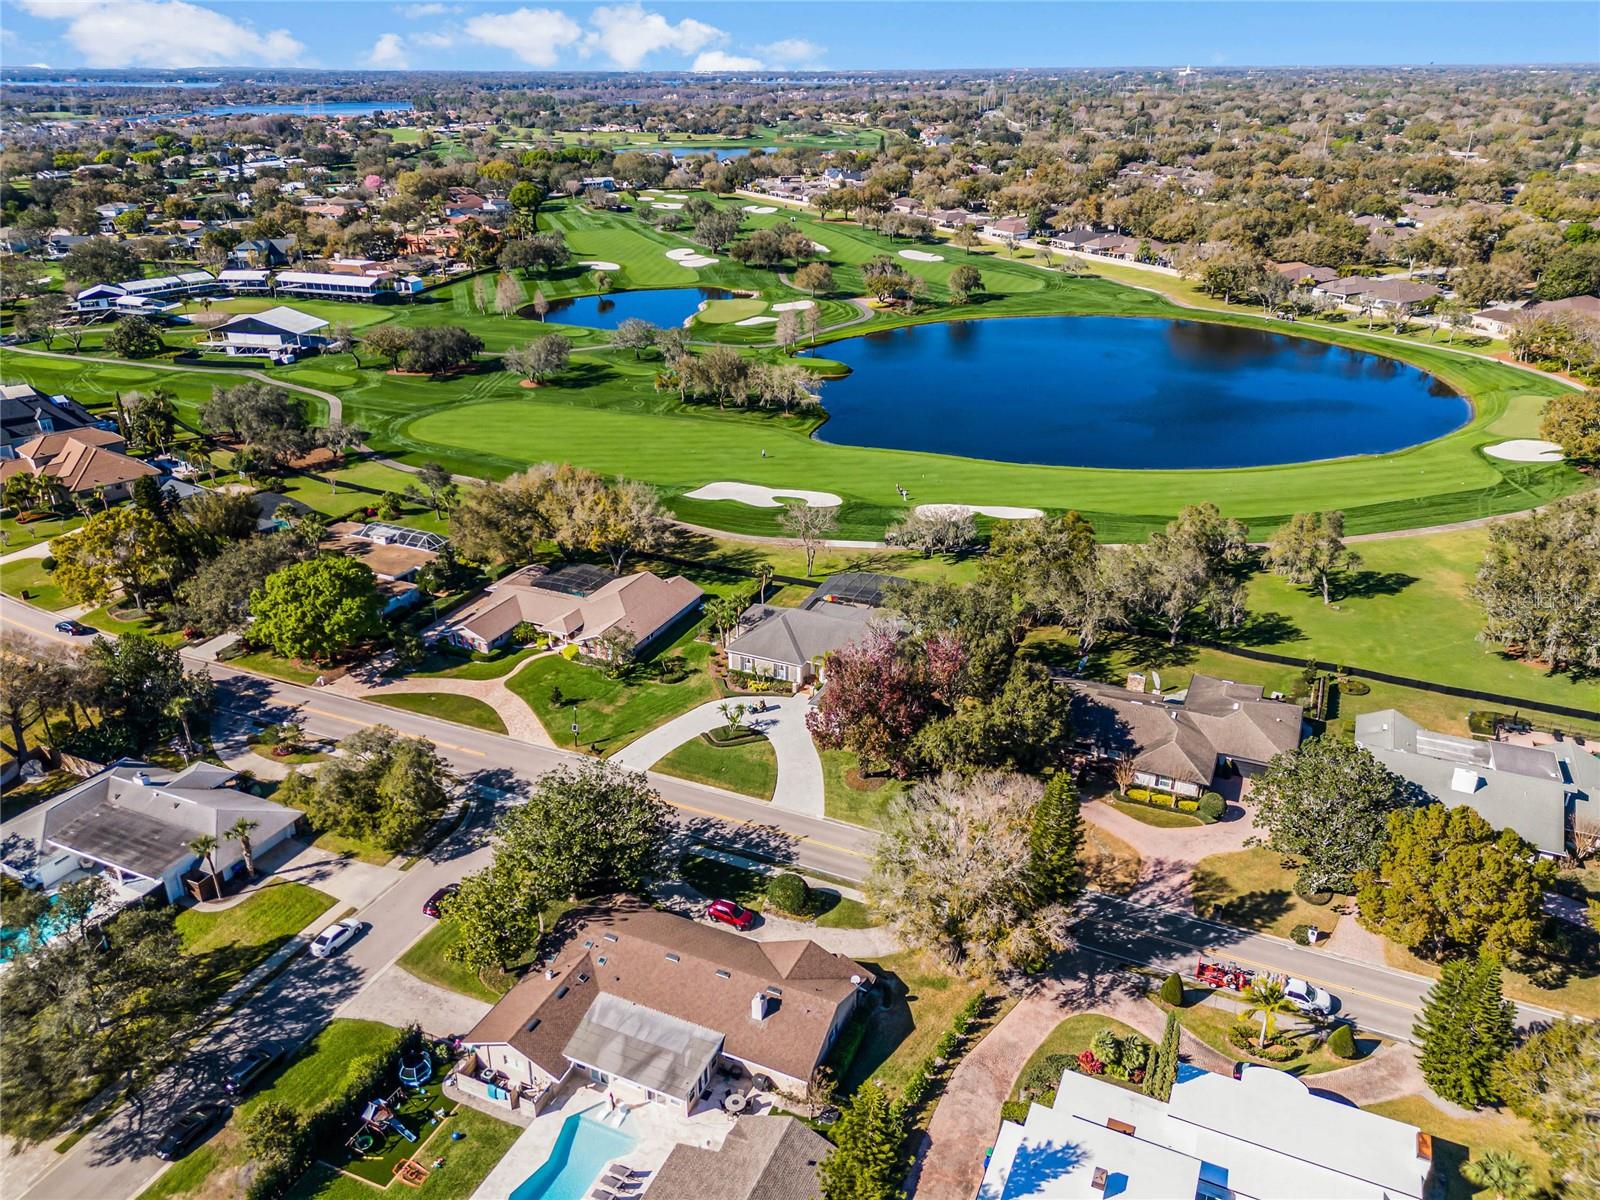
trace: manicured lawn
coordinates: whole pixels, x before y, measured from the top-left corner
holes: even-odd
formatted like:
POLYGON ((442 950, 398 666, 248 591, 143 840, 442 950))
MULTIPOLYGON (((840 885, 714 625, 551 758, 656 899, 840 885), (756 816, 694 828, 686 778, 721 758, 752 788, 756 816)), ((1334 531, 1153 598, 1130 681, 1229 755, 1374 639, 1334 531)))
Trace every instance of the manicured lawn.
POLYGON ((1084 821, 1085 845, 1082 856, 1088 885, 1096 890, 1118 895, 1126 894, 1137 884, 1142 866, 1142 859, 1138 852, 1125 841, 1089 822, 1084 821))
POLYGON ((707 643, 692 641, 692 633, 685 633, 666 655, 683 657, 692 668, 688 678, 670 685, 654 681, 643 669, 635 679, 613 680, 601 670, 554 655, 538 658, 507 681, 509 689, 528 703, 558 745, 612 753, 654 727, 715 697, 714 683, 705 667, 713 648, 707 643), (551 704, 551 688, 558 686, 563 697, 561 705, 551 704), (570 727, 575 720, 580 726, 576 740, 570 727))
POLYGON ((190 908, 176 915, 175 926, 183 940, 185 953, 204 960, 206 973, 217 995, 231 986, 334 904, 334 898, 316 889, 292 881, 267 885, 232 907, 211 912, 190 908))
MULTIPOLYGON (((1042 1042, 1017 1073, 1010 1097, 1012 1101, 1022 1100, 1022 1082, 1034 1068, 1053 1055, 1066 1055, 1075 1057, 1088 1048, 1102 1030, 1109 1029, 1119 1037, 1133 1035, 1144 1037, 1137 1030, 1117 1020, 1091 1012, 1076 1014, 1060 1022, 1042 1042)), ((1038 1096, 1028 1098, 1044 1101, 1038 1096)))
MULTIPOLYGON (((437 1155, 446 1158, 443 1166, 432 1170, 422 1186, 413 1189, 393 1182, 384 1194, 402 1194, 422 1200, 467 1200, 524 1130, 520 1127, 463 1106, 450 1117, 423 1156, 425 1166, 429 1166, 437 1155), (448 1140, 453 1131, 464 1135, 459 1141, 448 1140)), ((288 1192, 289 1200, 370 1200, 376 1194, 372 1186, 318 1163, 288 1192)))
MULTIPOLYGON (((80 526, 83 522, 82 516, 75 513, 69 516, 54 516, 21 524, 13 515, 0 518, 0 532, 3 536, 0 546, 7 553, 20 550, 43 541, 49 541, 80 526)), ((11 363, 7 362, 7 374, 9 379, 11 363)))
MULTIPOLYGON (((1163 1004, 1152 1000, 1163 1012, 1175 1011, 1182 1026, 1200 1040, 1224 1056, 1268 1066, 1302 1077, 1339 1069, 1353 1065, 1372 1053, 1383 1044, 1382 1039, 1363 1034, 1357 1036, 1356 1043, 1360 1057, 1353 1060, 1339 1059, 1316 1041, 1311 1030, 1293 1017, 1279 1016, 1276 1027, 1280 1035, 1299 1030, 1294 1042, 1299 1054, 1283 1062, 1268 1061, 1236 1047, 1228 1040, 1228 1030, 1240 1020, 1240 1014, 1214 1002, 1194 1002, 1195 990, 1189 989, 1190 1003, 1186 1008, 1170 1010, 1163 1004)), ((1258 1016, 1253 1023, 1258 1031, 1260 1020, 1258 1016)))
POLYGON ((864 964, 881 977, 892 976, 900 984, 894 1004, 869 1012, 866 1032, 850 1062, 839 1066, 836 1076, 841 1092, 847 1094, 869 1079, 878 1079, 898 1094, 918 1064, 925 1059, 948 1028, 957 1011, 974 996, 985 991, 981 984, 954 976, 914 951, 907 951, 864 964))
POLYGON ((491 1003, 496 1002, 505 991, 488 986, 475 971, 445 958, 445 951, 460 941, 459 926, 449 920, 440 920, 406 951, 399 960, 399 965, 415 976, 427 982, 491 1003))
MULTIPOLYGON (((766 312, 767 304, 761 299, 720 299, 709 301, 704 310, 696 315, 695 320, 706 325, 719 325, 730 324, 766 312)), ((770 340, 771 327, 767 327, 770 340)))
POLYGON ((406 678, 447 678, 480 681, 504 677, 512 672, 536 652, 532 647, 524 647, 492 658, 486 661, 478 661, 438 652, 432 654, 422 663, 420 668, 406 673, 406 678))
POLYGON ((870 776, 863 779, 858 772, 858 761, 852 752, 844 750, 819 750, 823 769, 825 798, 825 815, 833 819, 871 828, 882 828, 889 802, 906 787, 906 783, 887 776, 870 776))
POLYGON ((728 746, 716 746, 697 736, 677 747, 657 763, 652 770, 692 781, 722 788, 765 801, 771 800, 777 781, 777 760, 771 744, 765 737, 728 746))
POLYGON ((1204 824, 1196 817, 1187 813, 1146 804, 1117 799, 1110 799, 1106 802, 1114 809, 1148 825, 1160 828, 1177 828, 1198 826, 1204 824))
POLYGON ((56 585, 52 573, 44 569, 42 558, 27 558, 0 565, 0 592, 22 599, 38 608, 54 611, 71 606, 56 585))
POLYGON ((83 614, 78 620, 92 628, 120 637, 132 633, 146 634, 156 640, 170 644, 178 644, 184 640, 181 631, 163 631, 158 619, 130 607, 123 607, 120 602, 114 602, 83 614))
POLYGON ((139 1194, 136 1200, 167 1200, 171 1198, 199 1196, 207 1183, 218 1176, 227 1147, 219 1144, 229 1137, 226 1130, 209 1142, 198 1147, 174 1164, 139 1194))
POLYGON ((440 718, 498 734, 506 734, 506 727, 500 715, 487 703, 474 697, 451 693, 409 692, 390 695, 372 695, 368 698, 379 704, 414 713, 440 718))
POLYGON ((1467 1117, 1445 1112, 1425 1096, 1412 1095, 1365 1106, 1365 1110, 1418 1127, 1433 1136, 1436 1171, 1443 1184, 1446 1200, 1467 1200, 1475 1194, 1486 1197, 1491 1193, 1478 1192, 1460 1176, 1460 1165, 1469 1158, 1480 1158, 1485 1150, 1495 1150, 1515 1154, 1533 1167, 1537 1181, 1546 1188, 1551 1184, 1550 1161, 1535 1139, 1530 1125, 1507 1111, 1482 1110, 1467 1117))
POLYGON ((1288 938, 1295 924, 1317 924, 1325 934, 1332 931, 1340 918, 1333 905, 1313 906, 1295 893, 1296 871, 1284 867, 1282 856, 1261 847, 1208 856, 1195 865, 1191 879, 1196 914, 1238 926, 1288 938))
POLYGON ((333 854, 346 855, 367 863, 380 866, 386 865, 395 858, 395 853, 382 847, 367 842, 359 838, 330 831, 323 831, 315 839, 311 845, 333 854))
POLYGON ((320 672, 313 667, 304 665, 295 660, 284 659, 268 651, 262 650, 227 659, 226 665, 243 670, 252 671, 296 684, 307 685, 313 684, 320 672))

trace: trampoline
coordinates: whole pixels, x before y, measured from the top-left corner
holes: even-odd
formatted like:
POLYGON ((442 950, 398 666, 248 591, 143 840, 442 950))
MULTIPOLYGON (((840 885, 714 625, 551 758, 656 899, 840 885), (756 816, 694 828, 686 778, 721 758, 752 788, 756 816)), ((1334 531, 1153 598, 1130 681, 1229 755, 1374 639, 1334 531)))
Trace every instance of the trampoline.
POLYGON ((403 1059, 398 1070, 398 1077, 401 1083, 412 1088, 420 1088, 430 1080, 433 1073, 432 1056, 423 1051, 414 1057, 403 1059))

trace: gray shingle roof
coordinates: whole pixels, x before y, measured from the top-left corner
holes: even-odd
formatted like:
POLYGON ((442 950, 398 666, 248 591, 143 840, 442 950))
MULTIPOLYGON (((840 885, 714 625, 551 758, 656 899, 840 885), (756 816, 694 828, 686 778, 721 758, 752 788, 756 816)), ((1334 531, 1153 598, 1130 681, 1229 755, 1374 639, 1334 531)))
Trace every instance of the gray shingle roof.
POLYGON ((728 643, 728 653, 801 666, 848 645, 863 633, 874 614, 871 609, 845 605, 819 603, 807 609, 787 609, 756 605, 744 614, 744 621, 754 621, 753 626, 728 643))

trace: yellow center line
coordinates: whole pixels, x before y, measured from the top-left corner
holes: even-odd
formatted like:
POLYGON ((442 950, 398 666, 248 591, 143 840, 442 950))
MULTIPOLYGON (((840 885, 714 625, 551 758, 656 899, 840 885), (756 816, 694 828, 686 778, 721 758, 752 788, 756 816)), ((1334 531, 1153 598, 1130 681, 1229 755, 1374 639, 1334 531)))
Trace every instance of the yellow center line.
MULTIPOLYGON (((348 717, 306 704, 302 711, 352 725, 367 726, 369 722, 348 717)), ((452 743, 434 740, 433 745, 480 757, 488 757, 486 752, 452 743)))
MULTIPOLYGON (((681 801, 668 800, 672 806, 682 811, 723 821, 747 825, 760 825, 761 822, 732 817, 726 814, 703 809, 681 801)), ((796 840, 864 859, 868 857, 857 850, 830 843, 807 835, 793 834, 796 840)))
MULTIPOLYGON (((1297 977, 1337 994, 1341 993, 1360 996, 1379 1003, 1416 1012, 1421 1012, 1420 1006, 1398 999, 1381 996, 1342 984, 1334 984, 1322 979, 1307 975, 1297 977)), ((1232 955, 1225 950, 1217 950, 1213 948, 1204 952, 1207 957, 1260 968, 1274 974, 1283 975, 1288 973, 1277 967, 1257 961, 1232 955)))

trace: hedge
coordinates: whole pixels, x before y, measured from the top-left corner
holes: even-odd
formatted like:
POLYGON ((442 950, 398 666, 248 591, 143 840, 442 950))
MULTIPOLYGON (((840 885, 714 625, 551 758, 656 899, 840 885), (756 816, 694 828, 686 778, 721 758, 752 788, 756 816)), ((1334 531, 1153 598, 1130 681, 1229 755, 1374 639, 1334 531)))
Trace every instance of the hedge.
POLYGON ((805 879, 793 873, 781 873, 772 877, 767 886, 766 896, 770 905, 780 911, 798 917, 808 917, 810 909, 810 894, 805 879))
POLYGON ((1356 1059, 1359 1055, 1351 1027, 1347 1024, 1339 1024, 1334 1029, 1327 1040, 1327 1049, 1336 1057, 1346 1060, 1356 1059))

